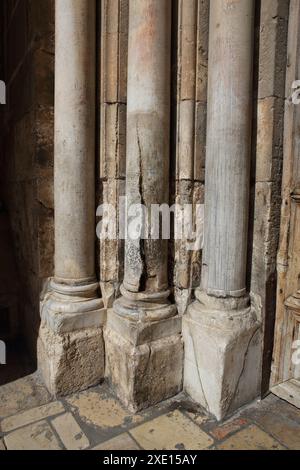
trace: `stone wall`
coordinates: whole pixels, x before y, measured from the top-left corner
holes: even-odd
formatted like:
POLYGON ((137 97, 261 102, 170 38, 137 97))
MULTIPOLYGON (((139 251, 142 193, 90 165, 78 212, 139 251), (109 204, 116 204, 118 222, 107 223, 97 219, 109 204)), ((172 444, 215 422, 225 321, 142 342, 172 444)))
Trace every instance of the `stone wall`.
POLYGON ((5 206, 8 211, 12 228, 14 248, 20 280, 19 295, 19 319, 21 331, 30 349, 34 353, 39 324, 39 299, 45 279, 52 274, 53 268, 53 98, 54 82, 53 78, 54 62, 54 0, 12 0, 3 2, 4 69, 5 73, 4 78, 7 88, 7 102, 1 134, 3 149, 1 172, 1 188, 5 206))
POLYGON ((252 155, 252 188, 249 242, 249 268, 248 279, 256 308, 262 322, 262 335, 261 339, 262 355, 261 359, 262 379, 261 389, 263 394, 268 391, 273 343, 276 302, 276 286, 277 282, 276 267, 276 260, 279 238, 283 149, 283 130, 285 87, 285 79, 287 60, 287 39, 289 4, 289 0, 262 0, 257 2, 256 15, 256 42, 254 83, 255 87, 254 96, 253 130, 252 155))

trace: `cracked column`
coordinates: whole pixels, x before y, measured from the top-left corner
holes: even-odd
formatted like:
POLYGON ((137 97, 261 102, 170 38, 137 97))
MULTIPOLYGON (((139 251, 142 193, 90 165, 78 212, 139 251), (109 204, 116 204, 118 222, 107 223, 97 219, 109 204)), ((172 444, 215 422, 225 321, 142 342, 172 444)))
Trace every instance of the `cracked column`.
POLYGON ((55 275, 41 301, 41 324, 38 345, 38 356, 39 368, 50 391, 56 395, 62 395, 86 388, 99 382, 104 374, 104 352, 102 328, 104 311, 103 303, 98 294, 98 285, 95 275, 95 122, 95 0, 56 0, 55 37, 55 158, 54 184, 55 216, 55 275))
POLYGON ((151 205, 169 204, 170 81, 171 2, 167 0, 129 0, 129 35, 128 58, 126 185, 127 207, 127 222, 128 236, 125 243, 125 271, 123 284, 121 288, 122 297, 115 302, 113 308, 108 314, 108 321, 105 335, 106 343, 107 374, 121 400, 132 410, 136 410, 147 407, 179 392, 182 384, 182 364, 183 350, 181 334, 181 322, 175 307, 168 299, 170 292, 168 286, 168 240, 150 238, 150 229, 146 227, 146 218, 150 216, 151 205), (145 239, 140 233, 134 240, 129 230, 136 219, 133 208, 141 204, 146 208, 142 225, 146 232, 145 239))
POLYGON ((207 140, 205 191, 205 217, 204 248, 201 286, 196 292, 196 300, 189 308, 183 322, 183 331, 185 343, 185 361, 184 386, 189 395, 219 419, 257 396, 258 392, 256 369, 259 363, 258 322, 246 290, 247 244, 250 167, 253 34, 254 0, 218 0, 210 3, 207 140))

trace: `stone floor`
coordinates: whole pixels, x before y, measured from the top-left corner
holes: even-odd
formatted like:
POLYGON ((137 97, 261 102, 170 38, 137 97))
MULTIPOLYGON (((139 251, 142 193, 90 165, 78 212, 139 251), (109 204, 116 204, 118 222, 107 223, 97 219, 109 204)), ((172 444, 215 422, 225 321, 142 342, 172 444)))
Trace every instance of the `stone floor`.
POLYGON ((130 414, 114 397, 105 384, 57 401, 52 400, 36 373, 0 387, 0 449, 51 449, 89 449, 122 450, 144 449, 148 450, 179 449, 195 450, 199 449, 300 449, 300 410, 272 395, 263 400, 246 407, 226 421, 220 424, 203 412, 183 394, 136 415, 130 414))

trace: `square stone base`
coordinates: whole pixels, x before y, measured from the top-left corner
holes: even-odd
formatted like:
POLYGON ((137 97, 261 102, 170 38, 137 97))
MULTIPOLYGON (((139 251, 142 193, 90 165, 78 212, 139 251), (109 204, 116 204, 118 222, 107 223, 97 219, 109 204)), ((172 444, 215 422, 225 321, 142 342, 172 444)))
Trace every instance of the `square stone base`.
POLYGON ((42 375, 48 390, 55 396, 61 396, 82 390, 99 383, 104 376, 104 347, 102 327, 87 328, 64 333, 54 332, 47 324, 43 324, 40 328, 38 343, 38 367, 42 375))
POLYGON ((261 358, 261 334, 255 314, 250 308, 237 312, 213 312, 205 310, 201 311, 199 307, 199 302, 195 301, 189 308, 188 314, 183 317, 183 335, 185 347, 184 372, 184 388, 191 397, 219 420, 230 414, 241 406, 250 402, 258 396, 261 372, 260 364, 261 358))
MULTIPOLYGON (((135 412, 148 407, 177 394, 182 390, 183 344, 181 334, 177 332, 170 335, 163 334, 164 328, 159 328, 159 322, 152 326, 155 339, 151 340, 150 326, 146 326, 149 340, 140 344, 134 333, 132 343, 128 338, 128 334, 120 335, 121 324, 124 320, 124 331, 128 331, 128 320, 118 318, 118 332, 113 326, 114 322, 109 322, 104 332, 106 356, 106 375, 119 398, 129 410, 135 412)), ((170 320, 174 331, 174 318, 170 320)), ((168 321, 164 320, 164 325, 167 326, 168 321)), ((111 311, 109 315, 117 315, 111 311)), ((140 337, 145 337, 144 333, 141 333, 140 337)))

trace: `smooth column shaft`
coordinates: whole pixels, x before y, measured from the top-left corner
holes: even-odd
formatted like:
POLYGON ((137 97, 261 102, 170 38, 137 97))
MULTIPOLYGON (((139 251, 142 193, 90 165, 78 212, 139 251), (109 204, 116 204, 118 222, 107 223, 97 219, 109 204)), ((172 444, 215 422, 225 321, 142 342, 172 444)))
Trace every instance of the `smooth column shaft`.
POLYGON ((55 38, 56 42, 55 67, 55 174, 54 178, 55 202, 55 275, 57 279, 72 280, 80 280, 92 278, 94 274, 95 216, 95 186, 94 182, 95 160, 95 33, 96 21, 94 0, 56 0, 55 38))
POLYGON ((230 1, 226 0, 217 0, 210 3, 210 17, 208 91, 207 147, 206 160, 205 203, 204 279, 202 287, 210 294, 218 296, 239 296, 245 294, 249 185, 251 129, 251 108, 253 33, 253 14, 254 4, 253 0, 230 1))

